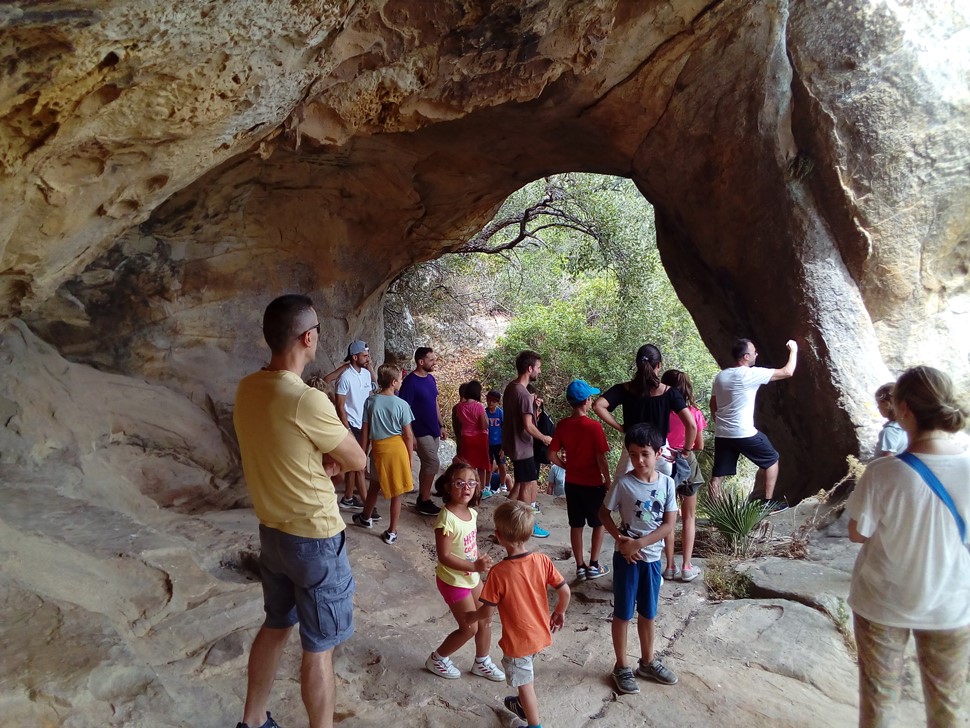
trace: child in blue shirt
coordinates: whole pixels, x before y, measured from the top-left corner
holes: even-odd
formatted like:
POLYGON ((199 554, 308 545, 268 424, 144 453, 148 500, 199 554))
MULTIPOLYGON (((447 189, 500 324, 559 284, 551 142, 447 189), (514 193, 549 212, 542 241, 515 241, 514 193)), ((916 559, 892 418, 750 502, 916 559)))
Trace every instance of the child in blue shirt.
POLYGON ((638 613, 638 633, 640 641, 641 655, 636 672, 639 676, 668 685, 677 683, 678 677, 654 655, 655 619, 658 607, 661 578, 661 558, 665 538, 672 537, 677 515, 677 506, 674 480, 656 469, 658 456, 665 443, 665 437, 651 424, 641 423, 630 428, 625 434, 625 445, 634 470, 619 477, 600 508, 600 521, 616 541, 613 563, 614 616, 612 622, 612 635, 616 661, 612 675, 618 691, 625 694, 638 693, 640 689, 627 660, 627 631, 635 609, 638 613), (619 528, 613 520, 612 511, 620 511, 621 523, 619 528))
POLYGON ((489 485, 490 491, 497 492, 505 488, 506 476, 505 456, 502 450, 502 428, 504 417, 503 409, 499 406, 502 398, 502 394, 495 390, 490 390, 486 396, 487 409, 489 457, 493 466, 497 466, 499 488, 491 488, 491 481, 489 485))
POLYGON ((892 456, 902 452, 908 447, 908 436, 896 420, 893 398, 895 383, 890 382, 881 386, 875 391, 875 397, 880 415, 886 419, 878 438, 875 450, 875 457, 892 456))

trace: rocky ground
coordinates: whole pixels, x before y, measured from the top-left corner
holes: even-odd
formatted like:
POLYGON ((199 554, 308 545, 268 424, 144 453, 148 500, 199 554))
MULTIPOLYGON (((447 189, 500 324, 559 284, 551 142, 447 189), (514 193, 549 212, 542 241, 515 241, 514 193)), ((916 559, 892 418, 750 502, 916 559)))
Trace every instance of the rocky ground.
MULTIPOLYGON (((248 648, 262 618, 261 591, 252 573, 257 553, 257 523, 241 483, 232 480, 233 454, 211 412, 162 387, 67 362, 18 324, 0 335, 0 662, 0 712, 12 726, 232 727, 241 715, 248 648)), ((749 599, 712 601, 705 581, 664 584, 658 622, 658 648, 681 679, 675 688, 643 683, 640 695, 616 696, 609 675, 613 661, 610 637, 611 577, 575 584, 566 625, 538 660, 537 679, 544 725, 566 728, 577 726, 852 726, 856 715, 856 677, 845 598, 857 547, 849 543, 841 520, 805 539, 790 537, 817 512, 814 504, 807 502, 773 518, 764 556, 738 565, 751 579, 749 599)), ((423 661, 454 624, 434 585, 433 520, 405 511, 397 545, 385 546, 376 530, 348 527, 350 554, 357 582, 356 635, 335 652, 339 717, 347 726, 505 726, 512 718, 501 706, 507 687, 470 676, 447 682, 425 671, 423 661)), ((292 636, 273 693, 272 712, 285 728, 306 725, 298 684, 299 641, 292 636)), ((574 576, 563 500, 541 495, 542 523, 552 534, 533 546, 551 557, 569 580, 574 576)), ((921 724, 920 686, 909 659, 900 726, 921 724)), ((480 506, 480 543, 495 559, 503 556, 493 537, 492 513, 501 496, 480 506)), ((454 656, 457 666, 467 671, 473 658, 471 645, 454 656)), ((701 560, 707 577, 718 575, 712 560, 701 560)))
MULTIPOLYGON (((8 717, 25 725, 227 726, 238 720, 244 695, 246 653, 261 616, 260 589, 249 571, 256 546, 256 521, 250 509, 215 511, 158 525, 139 524, 97 507, 50 494, 41 483, 5 481, 3 531, 10 537, 10 523, 18 523, 19 538, 4 540, 0 636, 4 649, 0 704, 8 717), (33 592, 17 585, 31 582, 33 592)), ((855 550, 836 524, 814 538, 806 561, 763 556, 742 565, 754 583, 751 598, 719 602, 709 600, 704 581, 664 584, 658 622, 658 649, 681 679, 675 688, 643 682, 640 695, 617 696, 609 678, 613 658, 610 644, 611 578, 572 584, 573 598, 565 627, 537 662, 537 685, 546 726, 853 726, 857 705, 856 676, 844 603, 855 550)), ((347 528, 357 585, 357 634, 335 653, 340 721, 352 726, 505 726, 513 717, 500 706, 507 686, 467 675, 447 682, 423 670, 424 658, 452 627, 452 618, 433 586, 433 521, 407 511, 395 546, 384 545, 377 530, 347 528)), ((283 727, 306 725, 297 682, 300 643, 292 636, 273 692, 272 711, 283 727)), ((542 496, 542 522, 552 535, 533 546, 550 556, 570 582, 574 579, 563 500, 542 496)), ((491 515, 501 496, 481 504, 479 541, 495 559, 503 554, 493 538, 491 515)), ((918 681, 909 669, 902 725, 919 725, 922 713, 918 681)), ((792 526, 815 509, 805 505, 775 517, 775 544, 782 547, 792 526)), ((467 671, 473 656, 470 645, 455 655, 456 665, 467 671)))

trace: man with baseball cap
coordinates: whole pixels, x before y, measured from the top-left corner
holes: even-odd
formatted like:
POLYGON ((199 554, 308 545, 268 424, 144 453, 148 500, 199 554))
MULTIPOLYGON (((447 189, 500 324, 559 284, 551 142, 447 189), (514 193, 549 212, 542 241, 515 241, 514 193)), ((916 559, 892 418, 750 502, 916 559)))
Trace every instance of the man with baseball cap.
MULTIPOLYGON (((355 340, 350 344, 344 361, 348 363, 338 378, 336 386, 336 407, 341 420, 360 442, 364 404, 375 389, 375 378, 367 344, 361 340, 355 340)), ((344 497, 339 501, 340 510, 359 512, 363 510, 365 494, 365 471, 346 472, 344 479, 345 485, 344 497), (361 495, 356 496, 355 491, 361 495)))
POLYGON ((571 416, 564 418, 558 423, 549 448, 550 461, 565 468, 565 491, 571 544, 577 568, 577 580, 597 579, 610 572, 609 565, 598 563, 605 530, 599 515, 611 478, 606 454, 609 448, 602 425, 588 416, 593 397, 601 392, 583 380, 574 380, 567 387, 566 398, 573 411, 571 416), (585 524, 592 528, 590 559, 586 563, 583 551, 583 531, 585 524))

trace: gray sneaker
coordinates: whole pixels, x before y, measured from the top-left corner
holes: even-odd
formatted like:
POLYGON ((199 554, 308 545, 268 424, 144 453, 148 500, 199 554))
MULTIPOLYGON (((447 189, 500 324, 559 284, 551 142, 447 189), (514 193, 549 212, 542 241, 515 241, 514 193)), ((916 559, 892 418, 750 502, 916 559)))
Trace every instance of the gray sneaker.
POLYGON ((639 661, 636 674, 642 677, 667 685, 673 685, 678 682, 678 678, 675 673, 664 665, 660 660, 656 658, 646 665, 641 661, 639 661))
POLYGON ((639 686, 634 676, 633 670, 628 667, 620 667, 613 670, 612 676, 617 688, 617 691, 622 694, 636 694, 640 692, 639 686))

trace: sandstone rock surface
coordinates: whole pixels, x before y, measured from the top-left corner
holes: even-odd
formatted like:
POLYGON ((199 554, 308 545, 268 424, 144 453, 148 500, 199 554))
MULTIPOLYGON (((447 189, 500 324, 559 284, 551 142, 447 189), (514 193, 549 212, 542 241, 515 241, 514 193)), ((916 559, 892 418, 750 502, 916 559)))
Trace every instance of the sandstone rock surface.
POLYGON ((766 394, 761 417, 789 465, 781 487, 797 498, 842 475, 845 454, 867 449, 876 417, 869 393, 894 370, 920 360, 942 365, 968 384, 967 289, 970 177, 963 143, 970 124, 970 11, 954 1, 903 7, 871 2, 534 2, 429 4, 417 2, 205 4, 185 2, 159 14, 153 3, 131 0, 79 11, 56 3, 7 4, 0 15, 0 48, 11 70, 0 89, 3 221, 0 225, 0 316, 21 316, 45 339, 76 360, 160 382, 211 404, 224 424, 235 380, 262 362, 257 320, 264 303, 284 290, 313 292, 330 331, 320 368, 338 362, 347 341, 363 335, 378 351, 383 341, 380 298, 388 281, 410 264, 454 248, 516 187, 551 171, 582 170, 631 176, 656 208, 659 244, 671 278, 715 354, 724 362, 732 337, 744 333, 759 342, 765 364, 781 363, 789 336, 803 343, 800 377, 766 394))
MULTIPOLYGON (((970 9, 955 0, 908 4, 856 0, 517 1, 439 3, 399 0, 222 3, 107 0, 81 5, 51 0, 0 5, 0 321, 0 545, 4 656, 1 702, 10 718, 34 725, 225 725, 239 711, 245 650, 260 613, 258 589, 243 575, 256 543, 228 420, 235 382, 265 361, 258 321, 266 301, 287 290, 311 292, 328 333, 316 366, 327 371, 354 337, 383 348, 381 300, 386 284, 410 264, 457 248, 515 188, 547 173, 574 170, 630 176, 655 207, 661 253, 675 287, 719 359, 737 334, 755 338, 766 364, 781 363, 790 336, 803 344, 797 377, 765 392, 759 419, 783 455, 781 489, 795 499, 816 492, 843 475, 845 455, 867 450, 876 418, 870 392, 896 369, 920 361, 949 369, 968 390, 970 189, 970 9)), ((665 645, 688 677, 659 724, 689 713, 698 725, 817 724, 816 709, 838 722, 851 719, 851 697, 829 678, 848 669, 823 615, 799 604, 701 605, 689 588, 683 620, 663 623, 665 645), (734 641, 703 669, 693 664, 721 623, 789 632, 810 660, 799 664, 734 641), (681 627, 690 649, 673 652, 681 627), (716 689, 738 675, 741 690, 716 689)), ((490 687, 464 682, 449 693, 429 676, 413 677, 414 643, 432 644, 445 626, 429 581, 404 575, 428 570, 427 526, 414 519, 415 549, 392 552, 355 534, 360 573, 372 582, 359 599, 362 635, 339 656, 341 713, 358 725, 384 725, 389 714, 436 725, 497 716, 490 687)), ((543 662, 550 686, 565 686, 553 725, 586 725, 606 712, 632 719, 640 704, 611 696, 605 674, 607 591, 595 584, 581 590, 579 621, 561 655, 543 662)), ((296 685, 278 685, 281 718, 301 722, 296 685)), ((295 675, 293 646, 283 669, 295 675)))
MULTIPOLYGON (((239 483, 227 484, 216 501, 160 502, 125 457, 111 457, 110 450, 129 446, 111 441, 107 425, 129 393, 117 387, 119 377, 66 362, 18 325, 7 325, 1 353, 20 346, 18 361, 54 375, 35 394, 36 409, 56 409, 58 421, 69 421, 81 408, 55 384, 84 378, 92 442, 68 444, 41 463, 5 462, 0 470, 0 635, 5 651, 0 674, 0 701, 8 720, 24 725, 217 728, 237 721, 244 697, 247 650, 262 616, 261 591, 253 575, 257 522, 250 508, 226 508, 230 493, 242 499, 239 483)), ((824 592, 845 599, 845 572, 838 557, 831 561, 774 563, 779 571, 816 573, 810 580, 788 579, 785 590, 794 597, 711 603, 701 580, 663 586, 656 647, 682 680, 675 689, 644 683, 639 696, 616 696, 608 676, 613 662, 610 639, 611 578, 574 584, 566 626, 536 666, 546 723, 569 728, 598 725, 805 726, 852 724, 855 713, 854 661, 832 619, 797 594, 824 592)), ((511 716, 500 706, 507 687, 466 675, 460 681, 444 681, 421 669, 428 652, 452 629, 452 618, 433 585, 434 539, 431 521, 405 509, 398 544, 388 548, 374 532, 350 526, 347 532, 357 586, 355 605, 357 635, 335 652, 339 719, 346 725, 379 728, 392 719, 405 725, 506 726, 511 716)), ((295 637, 288 643, 270 708, 283 725, 301 725, 305 719, 298 689, 299 643, 295 637)), ((544 524, 551 538, 534 544, 572 581, 564 500, 541 496, 544 524)), ((191 414, 197 405, 156 385, 151 420, 175 442, 194 427, 191 414)), ((491 515, 500 496, 481 504, 480 545, 497 560, 503 554, 494 537, 491 515)), ((920 696, 910 657, 902 716, 906 725, 920 721, 920 696)), ((216 462, 229 450, 214 427, 198 446, 216 462)), ((23 372, 0 378, 0 396, 8 398, 23 372)), ((844 538, 831 537, 822 553, 855 549, 844 538)), ((473 655, 467 646, 454 659, 466 671, 473 655)), ((145 442, 146 455, 158 444, 145 442)))

